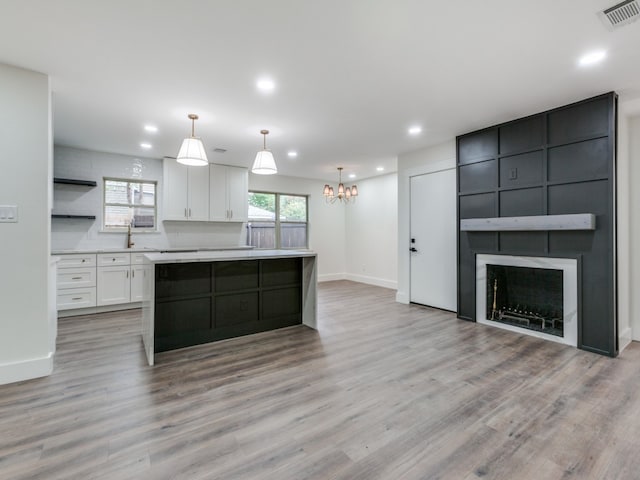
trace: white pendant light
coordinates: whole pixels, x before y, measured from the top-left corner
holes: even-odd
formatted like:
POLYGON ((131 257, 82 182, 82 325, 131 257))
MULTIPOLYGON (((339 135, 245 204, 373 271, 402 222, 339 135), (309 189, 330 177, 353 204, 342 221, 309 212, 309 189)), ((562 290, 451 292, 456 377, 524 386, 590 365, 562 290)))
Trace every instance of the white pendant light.
POLYGON ((277 169, 275 161, 272 152, 266 148, 266 135, 270 132, 267 130, 260 130, 264 137, 263 150, 259 151, 256 156, 252 169, 252 173, 263 175, 269 175, 277 173, 277 169))
POLYGON ((191 136, 184 139, 176 159, 179 163, 190 166, 205 166, 209 164, 204 146, 200 138, 194 136, 194 123, 199 117, 195 114, 189 114, 188 117, 192 122, 192 129, 191 136))

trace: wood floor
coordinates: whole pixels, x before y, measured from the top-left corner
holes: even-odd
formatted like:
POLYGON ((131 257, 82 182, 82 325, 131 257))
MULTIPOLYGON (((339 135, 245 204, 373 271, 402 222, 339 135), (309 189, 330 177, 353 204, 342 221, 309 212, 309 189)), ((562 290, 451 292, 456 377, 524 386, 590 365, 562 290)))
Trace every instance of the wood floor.
POLYGON ((146 366, 139 334, 139 310, 61 319, 53 376, 0 387, 0 479, 338 479, 361 480, 386 479, 640 479, 640 344, 634 343, 615 360, 568 347, 456 319, 453 314, 422 307, 396 304, 391 290, 343 281, 319 285, 319 331, 301 326, 160 354, 154 367, 146 366))

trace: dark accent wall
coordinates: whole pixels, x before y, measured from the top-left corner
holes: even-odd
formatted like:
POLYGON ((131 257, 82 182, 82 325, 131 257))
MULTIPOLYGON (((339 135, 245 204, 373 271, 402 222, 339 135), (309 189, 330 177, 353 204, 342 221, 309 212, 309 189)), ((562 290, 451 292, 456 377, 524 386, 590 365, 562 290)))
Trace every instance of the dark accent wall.
POLYGON ((458 209, 458 318, 475 321, 476 296, 475 285, 475 254, 482 253, 574 258, 578 259, 578 346, 583 349, 611 356, 617 355, 615 217, 615 156, 617 109, 617 94, 611 92, 590 99, 457 137, 458 209), (464 232, 459 229, 460 219, 494 217, 570 214, 591 213, 596 214, 596 229, 591 231, 464 232))

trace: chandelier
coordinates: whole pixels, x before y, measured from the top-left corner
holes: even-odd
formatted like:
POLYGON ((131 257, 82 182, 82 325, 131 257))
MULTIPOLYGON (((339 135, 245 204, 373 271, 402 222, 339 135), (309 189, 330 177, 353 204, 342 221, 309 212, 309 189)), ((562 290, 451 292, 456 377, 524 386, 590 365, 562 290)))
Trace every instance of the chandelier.
POLYGON ((334 203, 337 199, 344 203, 355 202, 355 200, 358 195, 358 190, 356 185, 352 185, 351 187, 345 187, 341 179, 341 174, 344 167, 338 167, 339 175, 339 182, 337 192, 337 196, 334 192, 334 188, 326 184, 323 190, 323 195, 327 203, 334 203))

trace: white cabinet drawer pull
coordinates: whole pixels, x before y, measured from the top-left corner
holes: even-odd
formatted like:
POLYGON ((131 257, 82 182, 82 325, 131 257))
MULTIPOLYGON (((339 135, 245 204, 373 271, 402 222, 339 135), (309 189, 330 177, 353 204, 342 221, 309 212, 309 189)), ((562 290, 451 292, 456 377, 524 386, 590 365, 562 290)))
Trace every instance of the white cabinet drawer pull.
POLYGON ((80 280, 83 278, 81 277, 72 277, 72 280, 80 280))
POLYGON ((73 301, 82 300, 82 297, 73 297, 72 299, 73 301))

